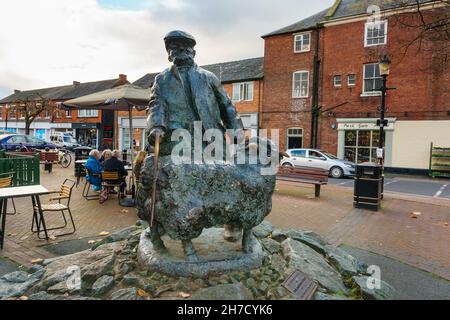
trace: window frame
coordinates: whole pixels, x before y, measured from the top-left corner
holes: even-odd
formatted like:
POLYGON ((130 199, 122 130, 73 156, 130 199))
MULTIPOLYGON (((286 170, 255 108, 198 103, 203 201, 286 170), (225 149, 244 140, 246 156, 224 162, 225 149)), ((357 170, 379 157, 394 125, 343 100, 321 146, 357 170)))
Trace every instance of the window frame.
POLYGON ((302 53, 309 52, 311 51, 311 47, 312 33, 310 32, 302 32, 304 33, 299 33, 294 35, 294 53, 302 53), (297 46, 298 38, 301 37, 302 46, 300 47, 303 47, 304 37, 305 35, 309 35, 309 44, 307 49, 305 49, 297 50, 297 46))
POLYGON ((98 111, 99 110, 91 109, 79 109, 78 112, 78 118, 97 118, 99 114, 98 111), (91 114, 95 112, 96 113, 95 115, 91 114), (88 112, 89 110, 90 114, 88 114, 88 112))
POLYGON ((356 74, 348 74, 347 77, 347 85, 350 87, 355 87, 357 82, 356 79, 356 74), (355 82, 351 83, 350 82, 350 76, 353 76, 354 79, 352 80, 355 82))
POLYGON ((68 109, 70 110, 65 110, 65 117, 68 118, 72 118, 72 110, 68 109))
POLYGON ((249 81, 245 82, 241 82, 233 83, 232 86, 232 97, 231 97, 233 102, 250 102, 254 100, 254 81, 249 81), (239 87, 238 91, 239 97, 239 99, 235 100, 235 90, 238 86, 239 87), (247 92, 248 95, 249 90, 248 89, 250 87, 252 88, 251 93, 251 97, 250 95, 247 99, 245 96, 247 92))
POLYGON ((340 75, 334 75, 333 78, 333 86, 336 88, 341 88, 342 86, 342 76, 340 75), (339 84, 336 83, 337 78, 339 78, 339 84))
POLYGON ((289 140, 291 137, 294 138, 301 138, 302 144, 300 148, 294 148, 297 149, 303 149, 304 145, 304 129, 300 127, 290 127, 292 128, 287 128, 286 133, 286 144, 287 148, 286 149, 290 150, 289 145, 289 140), (302 133, 298 134, 290 134, 291 129, 292 130, 298 130, 302 133))
MULTIPOLYGON (((379 63, 367 63, 363 65, 363 75, 362 92, 362 96, 379 96, 383 93, 379 90, 369 91, 366 91, 366 66, 372 65, 376 65, 375 71, 376 73, 376 70, 379 70, 379 63)), ((371 79, 373 79, 376 81, 377 78, 375 77, 371 79)), ((381 74, 379 78, 380 79, 382 79, 381 74)))
POLYGON ((293 71, 292 80, 292 98, 295 99, 307 98, 309 97, 310 85, 310 74, 309 70, 302 70, 294 72, 293 71), (306 95, 301 95, 301 91, 302 78, 300 81, 300 91, 299 89, 300 95, 298 96, 295 95, 295 76, 298 74, 302 74, 305 73, 307 74, 307 91, 306 95))
POLYGON ((369 22, 365 23, 364 42, 364 46, 367 47, 371 47, 383 45, 387 45, 388 31, 388 20, 381 20, 383 21, 373 22, 369 22), (384 42, 382 43, 372 44, 368 44, 368 30, 370 25, 374 25, 377 24, 384 24, 384 42))

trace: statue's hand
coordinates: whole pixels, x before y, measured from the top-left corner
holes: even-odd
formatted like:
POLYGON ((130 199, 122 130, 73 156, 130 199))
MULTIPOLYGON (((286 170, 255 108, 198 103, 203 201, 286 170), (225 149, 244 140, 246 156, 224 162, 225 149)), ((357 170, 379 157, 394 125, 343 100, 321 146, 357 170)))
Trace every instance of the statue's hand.
POLYGON ((155 144, 156 138, 158 135, 161 141, 163 139, 165 135, 165 131, 161 128, 154 128, 151 132, 149 136, 149 143, 151 144, 155 144))

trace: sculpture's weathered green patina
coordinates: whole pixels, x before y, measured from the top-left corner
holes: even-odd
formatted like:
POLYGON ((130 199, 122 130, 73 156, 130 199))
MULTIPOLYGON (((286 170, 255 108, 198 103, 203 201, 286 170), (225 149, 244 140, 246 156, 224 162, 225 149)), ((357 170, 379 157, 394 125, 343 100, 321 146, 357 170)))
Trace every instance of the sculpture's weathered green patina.
MULTIPOLYGON (((192 36, 182 31, 172 31, 165 38, 169 59, 174 65, 156 77, 152 92, 148 120, 149 143, 153 145, 157 136, 162 138, 161 142, 154 223, 149 232, 153 250, 163 252, 167 249, 160 237, 165 233, 173 239, 182 241, 185 254, 189 262, 199 261, 191 241, 201 235, 203 229, 224 225, 233 230, 243 230, 242 241, 244 252, 250 253, 255 247, 252 234, 252 228, 260 224, 271 210, 275 181, 275 175, 261 175, 261 169, 269 164, 259 162, 252 164, 247 163, 239 165, 232 161, 225 161, 223 158, 211 163, 193 163, 175 164, 171 156, 173 149, 180 141, 172 142, 172 135, 176 130, 184 129, 193 137, 206 132, 211 129, 217 129, 223 138, 227 129, 237 130, 237 139, 243 139, 242 122, 236 110, 217 77, 213 74, 197 66, 194 62, 196 41, 192 36), (200 129, 193 123, 202 121, 200 129)), ((153 179, 154 157, 147 157, 141 172, 141 179, 137 197, 139 214, 142 219, 150 220, 152 183, 153 179)), ((254 150, 247 145, 245 152, 247 156, 254 150)), ((257 138, 256 149, 260 141, 267 145, 268 141, 257 138)), ((202 156, 205 143, 200 142, 202 156)), ((195 159, 197 150, 193 149, 192 154, 195 159)))

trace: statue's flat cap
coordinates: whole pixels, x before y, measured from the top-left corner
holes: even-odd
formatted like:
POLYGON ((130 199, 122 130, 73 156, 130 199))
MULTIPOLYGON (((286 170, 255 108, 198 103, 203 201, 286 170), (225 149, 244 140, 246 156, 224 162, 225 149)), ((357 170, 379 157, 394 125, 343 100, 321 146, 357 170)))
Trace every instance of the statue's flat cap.
POLYGON ((196 45, 196 41, 194 37, 190 34, 186 32, 178 30, 177 30, 169 32, 165 37, 164 40, 166 44, 170 43, 173 40, 184 40, 192 44, 192 46, 195 46, 196 45))

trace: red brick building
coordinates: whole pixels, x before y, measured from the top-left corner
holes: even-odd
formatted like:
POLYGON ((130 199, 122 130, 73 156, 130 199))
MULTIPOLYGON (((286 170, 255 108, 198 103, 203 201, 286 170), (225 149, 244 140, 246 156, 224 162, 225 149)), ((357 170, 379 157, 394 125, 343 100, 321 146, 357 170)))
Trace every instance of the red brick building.
POLYGON ((71 133, 80 143, 94 147, 113 147, 116 118, 114 112, 91 110, 63 110, 58 108, 58 103, 108 89, 125 84, 129 83, 126 75, 121 74, 118 78, 114 79, 99 81, 82 83, 74 81, 72 85, 22 91, 16 90, 15 93, 0 100, 0 128, 23 134, 25 133, 25 124, 23 119, 14 107, 14 103, 21 101, 31 100, 41 97, 50 100, 50 104, 52 108, 44 112, 37 118, 33 122, 31 126, 31 135, 50 141, 50 136, 56 132, 64 132, 71 133))
MULTIPOLYGON (((264 90, 262 121, 262 128, 280 129, 281 148, 309 147, 315 144, 320 148, 356 162, 375 161, 378 138, 377 118, 379 118, 381 101, 379 89, 381 85, 378 64, 381 55, 388 54, 392 61, 388 85, 397 89, 387 93, 387 115, 389 122, 385 135, 386 167, 399 169, 428 169, 431 143, 450 148, 450 86, 448 65, 432 66, 432 43, 426 43, 420 51, 415 44, 405 53, 405 44, 412 39, 416 38, 420 30, 406 26, 399 22, 417 23, 418 15, 414 7, 392 7, 392 1, 377 1, 381 8, 380 21, 373 22, 366 10, 374 1, 336 0, 334 6, 298 23, 265 35, 264 90), (313 109, 319 116, 316 142, 313 133, 313 109)), ((440 10, 450 10, 437 2, 432 1, 421 6, 424 16, 432 16, 440 10)))

